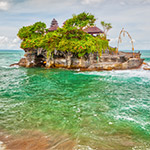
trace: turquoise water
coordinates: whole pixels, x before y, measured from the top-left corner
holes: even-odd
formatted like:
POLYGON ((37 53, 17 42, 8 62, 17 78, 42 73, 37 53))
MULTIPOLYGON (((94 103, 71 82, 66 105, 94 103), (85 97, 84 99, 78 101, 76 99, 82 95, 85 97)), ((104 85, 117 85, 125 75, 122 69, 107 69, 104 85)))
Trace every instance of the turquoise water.
MULTIPOLYGON (((84 146, 85 149, 112 150, 150 150, 150 71, 146 71, 142 69, 135 70, 92 72, 81 72, 58 69, 27 68, 15 67, 9 67, 10 64, 17 62, 24 55, 24 51, 2 51, 1 49, 0 54, 1 61, 0 62, 0 126, 1 130, 5 130, 13 133, 21 131, 24 129, 40 130, 45 133, 55 132, 59 132, 62 134, 67 134, 72 138, 77 140, 79 145, 84 146)), ((150 51, 141 51, 143 57, 147 63, 150 63, 150 51)))

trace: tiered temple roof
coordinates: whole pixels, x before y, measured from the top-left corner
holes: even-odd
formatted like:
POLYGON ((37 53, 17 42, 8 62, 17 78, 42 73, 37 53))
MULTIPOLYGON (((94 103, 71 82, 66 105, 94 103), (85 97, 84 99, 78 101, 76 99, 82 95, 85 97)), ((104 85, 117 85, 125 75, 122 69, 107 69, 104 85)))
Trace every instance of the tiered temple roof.
POLYGON ((51 23, 51 25, 49 29, 48 30, 49 32, 57 30, 59 28, 57 20, 54 18, 51 23))

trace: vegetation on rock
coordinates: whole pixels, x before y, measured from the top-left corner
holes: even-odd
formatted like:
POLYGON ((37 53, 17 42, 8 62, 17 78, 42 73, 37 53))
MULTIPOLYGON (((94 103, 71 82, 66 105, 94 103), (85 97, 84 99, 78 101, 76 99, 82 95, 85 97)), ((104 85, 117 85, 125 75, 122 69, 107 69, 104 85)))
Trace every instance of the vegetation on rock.
POLYGON ((73 15, 73 17, 72 18, 67 20, 62 28, 58 28, 56 31, 50 32, 47 33, 46 24, 41 22, 38 22, 32 25, 25 27, 21 28, 18 33, 18 37, 22 40, 21 47, 21 48, 31 50, 29 51, 35 50, 38 48, 42 48, 47 50, 49 54, 51 54, 56 50, 67 52, 71 52, 76 54, 80 57, 86 54, 87 53, 99 52, 100 56, 102 52, 102 51, 108 48, 108 40, 107 40, 100 36, 93 37, 93 36, 83 31, 82 29, 88 26, 94 25, 94 24, 96 20, 94 16, 88 13, 82 12, 84 13, 82 13, 78 15, 73 15))

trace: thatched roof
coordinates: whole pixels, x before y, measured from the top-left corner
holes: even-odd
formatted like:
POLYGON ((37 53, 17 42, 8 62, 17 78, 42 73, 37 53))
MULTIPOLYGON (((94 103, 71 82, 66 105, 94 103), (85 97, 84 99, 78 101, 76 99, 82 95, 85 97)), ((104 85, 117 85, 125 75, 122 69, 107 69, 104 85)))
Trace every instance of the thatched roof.
POLYGON ((88 27, 82 31, 89 33, 90 34, 97 34, 104 33, 102 30, 95 26, 90 26, 92 27, 88 27))

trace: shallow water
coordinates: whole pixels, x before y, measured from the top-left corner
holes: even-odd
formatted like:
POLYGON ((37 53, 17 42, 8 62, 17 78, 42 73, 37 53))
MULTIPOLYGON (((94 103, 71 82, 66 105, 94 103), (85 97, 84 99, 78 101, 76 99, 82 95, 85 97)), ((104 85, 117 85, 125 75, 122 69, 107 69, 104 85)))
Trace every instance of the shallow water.
MULTIPOLYGON (((0 128, 13 134, 27 129, 34 130, 39 130, 45 133, 49 133, 53 132, 70 135, 69 136, 78 142, 78 149, 118 150, 150 150, 150 72, 142 69, 135 70, 92 72, 79 72, 60 69, 23 68, 19 67, 9 67, 10 64, 17 62, 24 55, 24 51, 0 51, 0 59, 1 57, 0 66, 0 128)), ((147 63, 150 63, 150 51, 141 51, 143 57, 147 63)))

